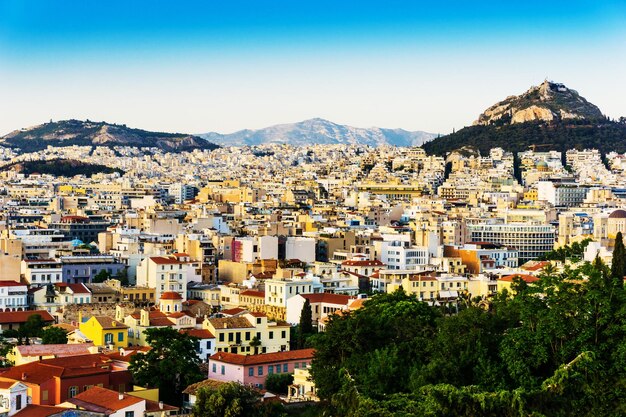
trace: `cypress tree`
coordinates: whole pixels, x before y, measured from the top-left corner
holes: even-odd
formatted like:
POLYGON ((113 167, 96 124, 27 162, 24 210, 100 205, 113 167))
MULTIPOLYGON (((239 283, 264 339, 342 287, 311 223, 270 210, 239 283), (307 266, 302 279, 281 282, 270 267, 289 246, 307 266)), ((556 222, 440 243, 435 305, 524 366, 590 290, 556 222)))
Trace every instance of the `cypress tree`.
POLYGON ((300 333, 304 335, 313 334, 312 317, 312 311, 310 303, 308 299, 305 299, 305 302, 301 311, 299 326, 300 333))
POLYGON ((616 283, 623 285, 623 278, 626 274, 626 249, 624 245, 623 240, 622 233, 618 232, 615 239, 612 262, 611 267, 611 274, 614 279, 616 283))

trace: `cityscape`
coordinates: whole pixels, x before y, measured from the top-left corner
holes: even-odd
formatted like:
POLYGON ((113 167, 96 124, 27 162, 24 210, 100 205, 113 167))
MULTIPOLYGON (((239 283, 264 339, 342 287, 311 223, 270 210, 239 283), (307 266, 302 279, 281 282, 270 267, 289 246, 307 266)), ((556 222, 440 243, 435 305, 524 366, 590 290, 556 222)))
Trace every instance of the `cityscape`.
POLYGON ((0 81, 0 196, 0 415, 6 417, 159 417, 626 416, 626 82, 626 7, 618 2, 527 7, 490 5, 312 4, 234 2, 230 4, 90 3, 9 2, 0 6, 0 81), (501 74, 502 57, 519 66, 501 74), (445 64, 467 65, 461 75, 445 64), (593 60, 611 62, 602 69, 593 60))

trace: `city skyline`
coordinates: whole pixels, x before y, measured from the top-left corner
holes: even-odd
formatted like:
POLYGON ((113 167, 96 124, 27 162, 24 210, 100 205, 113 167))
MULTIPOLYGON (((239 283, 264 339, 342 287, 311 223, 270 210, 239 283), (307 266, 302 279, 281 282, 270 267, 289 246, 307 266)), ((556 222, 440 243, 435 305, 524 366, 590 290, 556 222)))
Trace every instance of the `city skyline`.
POLYGON ((557 2, 546 5, 537 1, 507 6, 488 1, 480 4, 408 5, 398 2, 383 8, 376 2, 342 3, 267 3, 231 2, 219 5, 198 3, 172 4, 145 2, 106 7, 94 2, 65 2, 61 4, 8 1, 0 5, 0 90, 6 98, 0 105, 0 135, 49 120, 78 119, 104 120, 149 130, 195 133, 212 131, 226 133, 319 117, 350 126, 398 128, 444 134, 471 124, 483 109, 511 94, 518 94, 548 78, 577 90, 613 119, 626 114, 626 82, 621 75, 626 69, 626 7, 618 2, 557 2))

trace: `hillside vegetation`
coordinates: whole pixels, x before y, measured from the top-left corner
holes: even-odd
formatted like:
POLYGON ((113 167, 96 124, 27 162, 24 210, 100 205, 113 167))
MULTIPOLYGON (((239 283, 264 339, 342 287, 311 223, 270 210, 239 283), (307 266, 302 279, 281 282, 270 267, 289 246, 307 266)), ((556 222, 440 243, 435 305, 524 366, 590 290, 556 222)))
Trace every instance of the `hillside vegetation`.
POLYGON ((197 136, 177 133, 152 132, 104 122, 98 122, 74 120, 45 123, 37 126, 12 132, 0 138, 0 144, 13 148, 19 148, 24 152, 32 152, 42 150, 48 146, 59 147, 76 145, 81 146, 107 146, 156 147, 168 152, 178 152, 196 149, 214 149, 219 146, 197 136))

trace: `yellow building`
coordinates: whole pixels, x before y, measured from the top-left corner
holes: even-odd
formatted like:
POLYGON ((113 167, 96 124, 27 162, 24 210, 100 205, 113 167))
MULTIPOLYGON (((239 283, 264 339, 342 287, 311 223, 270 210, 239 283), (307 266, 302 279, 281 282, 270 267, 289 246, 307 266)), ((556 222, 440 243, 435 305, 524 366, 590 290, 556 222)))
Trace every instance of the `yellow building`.
POLYGON ((93 342, 95 346, 109 346, 115 349, 124 348, 128 346, 127 334, 128 330, 128 326, 109 317, 103 316, 93 316, 88 319, 82 319, 82 312, 79 316, 80 325, 79 329, 85 336, 93 342))

